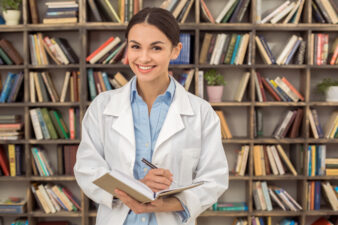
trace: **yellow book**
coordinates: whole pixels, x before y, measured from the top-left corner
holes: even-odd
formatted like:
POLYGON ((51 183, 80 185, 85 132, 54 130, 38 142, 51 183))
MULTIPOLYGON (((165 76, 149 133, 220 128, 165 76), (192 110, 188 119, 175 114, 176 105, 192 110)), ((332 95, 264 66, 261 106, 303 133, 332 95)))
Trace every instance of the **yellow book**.
POLYGON ((294 167, 289 159, 286 154, 284 150, 281 145, 278 144, 277 147, 277 149, 279 153, 290 170, 294 176, 297 176, 297 173, 294 167))
POLYGON ((326 169, 326 174, 327 176, 331 176, 336 175, 334 176, 338 175, 338 169, 326 169))
POLYGON ((34 37, 35 53, 37 61, 37 65, 42 65, 42 62, 40 53, 38 41, 37 36, 35 33, 33 36, 34 37))
POLYGON ((317 146, 313 145, 311 147, 311 159, 312 157, 311 164, 311 176, 315 176, 316 166, 316 147, 317 146))
POLYGON ((8 154, 9 162, 10 176, 16 176, 16 170, 15 153, 15 145, 13 144, 9 144, 8 147, 8 154))
POLYGON ((261 156, 260 157, 261 151, 261 145, 255 145, 253 148, 254 165, 254 168, 255 176, 259 176, 263 175, 262 173, 261 156))

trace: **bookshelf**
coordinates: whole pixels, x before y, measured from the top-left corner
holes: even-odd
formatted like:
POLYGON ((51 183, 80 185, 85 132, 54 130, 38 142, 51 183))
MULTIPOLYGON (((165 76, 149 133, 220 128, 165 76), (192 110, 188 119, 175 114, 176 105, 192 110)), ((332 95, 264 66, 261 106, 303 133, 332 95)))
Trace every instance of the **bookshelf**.
MULTIPOLYGON (((221 198, 225 200, 235 200, 239 199, 246 202, 249 208, 248 212, 235 212, 205 211, 197 220, 197 225, 218 224, 231 224, 234 217, 245 217, 251 225, 251 216, 271 216, 274 221, 278 221, 283 217, 293 217, 297 219, 300 225, 308 225, 317 218, 324 215, 338 215, 338 212, 326 207, 320 210, 307 210, 306 203, 306 188, 307 182, 315 180, 328 180, 338 184, 338 177, 326 176, 309 177, 304 171, 296 176, 289 175, 277 176, 254 176, 254 170, 252 149, 254 145, 263 144, 268 145, 281 144, 289 154, 294 147, 302 146, 306 149, 310 144, 324 144, 328 146, 327 152, 330 156, 338 158, 336 150, 338 143, 338 139, 314 139, 311 135, 308 114, 310 107, 318 109, 320 121, 324 124, 331 114, 338 107, 338 102, 325 102, 315 91, 315 85, 324 77, 336 78, 338 65, 310 65, 311 52, 315 49, 309 42, 312 33, 326 32, 333 37, 337 37, 338 25, 313 23, 312 18, 311 0, 305 0, 303 11, 299 24, 256 24, 256 0, 251 0, 249 6, 242 23, 212 24, 200 21, 200 1, 195 0, 186 22, 180 25, 181 30, 191 34, 194 41, 194 58, 191 64, 185 65, 169 65, 174 72, 186 69, 205 70, 214 68, 224 75, 228 83, 225 87, 223 102, 211 104, 215 109, 222 110, 225 114, 234 137, 230 139, 224 139, 223 142, 229 162, 229 170, 233 168, 236 157, 236 149, 243 145, 250 145, 250 150, 246 176, 230 176, 230 188, 221 198), (219 65, 199 64, 199 54, 205 32, 218 33, 251 33, 250 43, 251 57, 251 64, 247 64, 247 55, 243 65, 219 65), (263 63, 253 38, 257 34, 262 34, 275 45, 277 53, 286 42, 286 38, 292 34, 300 35, 306 42, 306 48, 304 64, 298 65, 267 65, 263 63), (273 101, 257 102, 253 74, 256 70, 265 76, 274 76, 287 74, 291 81, 304 95, 306 101, 300 102, 277 102, 273 101), (266 181, 273 184, 289 186, 287 189, 303 207, 303 211, 282 211, 276 207, 273 211, 257 211, 254 207, 252 192, 254 181, 266 181), (270 134, 285 110, 299 107, 305 110, 299 137, 292 139, 288 138, 278 139, 273 138, 270 134), (239 76, 246 71, 250 72, 249 82, 242 102, 233 102, 229 96, 236 92, 228 87, 234 87, 239 81, 239 76), (264 133, 263 137, 255 137, 254 113, 257 108, 261 109, 265 118, 263 127, 264 133)), ((129 79, 133 75, 127 65, 119 64, 103 65, 93 64, 87 64, 85 58, 103 42, 111 33, 122 37, 127 25, 110 22, 95 22, 89 7, 85 0, 79 0, 79 22, 75 24, 30 24, 28 0, 23 0, 21 24, 14 26, 0 25, 0 37, 10 40, 24 59, 24 65, 0 65, 1 80, 5 79, 7 72, 24 72, 24 93, 23 100, 19 102, 0 104, 0 114, 12 113, 22 115, 24 124, 24 138, 16 141, 0 141, 0 145, 14 144, 23 145, 25 162, 31 161, 30 147, 34 145, 42 146, 49 152, 52 159, 52 166, 56 167, 56 146, 64 144, 80 144, 80 139, 70 140, 59 139, 55 140, 35 140, 29 114, 30 109, 39 107, 54 108, 64 111, 71 107, 79 109, 79 120, 81 121, 87 108, 90 104, 87 83, 87 70, 91 68, 108 72, 124 71, 129 79), (80 70, 80 83, 79 88, 80 98, 78 102, 51 103, 53 102, 31 103, 29 96, 29 71, 49 71, 57 84, 62 82, 65 70, 80 70), (79 64, 34 66, 30 63, 29 40, 29 35, 36 32, 63 37, 67 39, 79 58, 79 64)), ((62 176, 43 177, 33 176, 30 163, 25 163, 25 175, 18 177, 0 176, 0 198, 9 195, 16 195, 27 198, 27 212, 23 215, 12 215, 0 214, 4 219, 6 225, 16 217, 26 216, 31 224, 35 225, 38 221, 47 220, 68 220, 77 225, 95 225, 96 210, 92 207, 89 199, 80 191, 73 176, 62 176), (81 212, 60 212, 53 214, 46 214, 37 207, 30 188, 31 182, 58 183, 68 186, 75 195, 81 202, 81 212)), ((223 6, 222 1, 210 0, 207 4, 213 15, 217 15, 223 6)), ((143 0, 143 7, 150 6, 160 6, 162 0, 143 0)), ((283 0, 261 0, 269 6, 281 4, 283 0)), ((40 19, 45 8, 43 0, 36 0, 39 7, 39 13, 40 19)), ((194 77, 193 85, 198 83, 197 71, 194 77)), ((192 92, 196 91, 196 86, 191 88, 192 92)), ((306 167, 305 158, 302 165, 306 167)))

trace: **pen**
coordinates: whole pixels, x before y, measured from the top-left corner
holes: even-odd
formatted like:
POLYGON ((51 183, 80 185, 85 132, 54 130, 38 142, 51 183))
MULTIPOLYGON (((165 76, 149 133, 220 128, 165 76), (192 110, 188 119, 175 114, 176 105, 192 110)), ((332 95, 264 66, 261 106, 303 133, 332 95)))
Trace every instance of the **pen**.
MULTIPOLYGON (((159 168, 144 158, 143 157, 141 161, 151 168, 151 169, 155 169, 159 168)), ((177 184, 173 179, 172 183, 176 184, 177 186, 177 184)))

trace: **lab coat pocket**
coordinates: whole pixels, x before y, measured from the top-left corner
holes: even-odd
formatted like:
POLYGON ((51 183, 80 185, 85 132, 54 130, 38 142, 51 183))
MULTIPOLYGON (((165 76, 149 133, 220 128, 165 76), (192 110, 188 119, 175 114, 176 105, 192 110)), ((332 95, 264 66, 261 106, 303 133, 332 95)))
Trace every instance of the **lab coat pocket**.
POLYGON ((198 148, 184 148, 176 152, 175 159, 174 161, 177 167, 176 168, 178 169, 177 173, 179 174, 180 180, 183 184, 187 184, 191 183, 194 177, 194 172, 196 169, 197 164, 199 159, 198 154, 198 148))

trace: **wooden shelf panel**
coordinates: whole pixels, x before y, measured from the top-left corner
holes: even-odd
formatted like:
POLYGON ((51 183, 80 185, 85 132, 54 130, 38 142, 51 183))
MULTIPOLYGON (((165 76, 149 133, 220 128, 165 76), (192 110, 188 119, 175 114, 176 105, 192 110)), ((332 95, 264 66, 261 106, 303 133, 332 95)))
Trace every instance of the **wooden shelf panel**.
POLYGON ((261 180, 265 180, 269 181, 268 180, 272 181, 285 180, 304 180, 304 176, 298 175, 299 176, 295 176, 288 174, 286 175, 282 175, 276 176, 272 175, 268 176, 256 176, 252 177, 252 180, 256 181, 261 180))
POLYGON ((198 217, 243 217, 248 215, 248 212, 244 211, 214 211, 208 210, 204 212, 198 217))
POLYGON ((67 30, 67 31, 71 30, 75 31, 79 31, 81 27, 79 23, 73 23, 69 24, 30 24, 26 25, 26 26, 27 31, 55 31, 60 32, 58 31, 63 31, 67 30))
POLYGON ((267 102, 254 102, 253 104, 254 106, 265 107, 281 107, 279 106, 288 107, 302 107, 306 106, 306 103, 302 102, 282 102, 274 101, 271 101, 267 102))
POLYGON ((216 107, 222 107, 231 106, 242 107, 246 107, 251 106, 251 102, 210 102, 211 106, 216 107))
POLYGON ((33 181, 74 181, 76 180, 74 176, 61 175, 59 176, 49 176, 45 177, 44 175, 44 177, 40 176, 32 176, 30 180, 33 181))
POLYGON ((273 64, 275 65, 259 64, 255 64, 253 67, 257 69, 306 69, 309 67, 306 65, 279 65, 273 64))
POLYGON ((72 212, 62 211, 51 214, 52 213, 48 214, 45 213, 41 210, 37 210, 39 211, 36 211, 29 213, 30 216, 35 217, 81 217, 82 215, 82 213, 80 212, 72 212))
POLYGON ((290 139, 290 138, 277 139, 271 138, 257 138, 253 140, 254 145, 255 144, 299 144, 304 143, 305 139, 301 138, 290 139))
POLYGON ((250 180, 250 177, 248 176, 244 176, 230 175, 229 178, 230 182, 232 180, 242 181, 246 181, 250 180))
POLYGON ((336 180, 334 181, 338 180, 338 176, 333 176, 334 175, 330 176, 308 176, 304 177, 309 181, 314 180, 326 180, 330 181, 331 179, 332 181, 336 180))
POLYGON ((334 215, 338 215, 338 211, 330 210, 313 210, 311 211, 306 211, 306 215, 311 216, 321 216, 334 215))
POLYGON ((78 64, 60 65, 51 64, 49 65, 37 65, 39 66, 33 65, 29 65, 28 68, 31 69, 64 69, 62 70, 73 69, 71 70, 79 69, 80 67, 80 65, 78 64))
POLYGON ((63 139, 47 140, 40 140, 30 139, 29 142, 29 144, 79 144, 80 142, 80 140, 79 139, 73 140, 67 139, 63 139))
POLYGON ((0 176, 0 182, 18 182, 29 181, 30 179, 30 177, 22 176, 17 176, 11 177, 13 176, 0 176))
POLYGON ((57 103, 51 102, 42 102, 38 103, 26 103, 26 106, 33 107, 80 107, 80 103, 78 102, 55 102, 57 103))
POLYGON ((288 217, 293 216, 300 216, 304 214, 303 211, 287 211, 277 210, 274 210, 270 211, 254 211, 252 214, 252 216, 279 216, 283 217, 288 216, 288 217))
POLYGON ((25 69, 25 66, 23 65, 0 65, 0 70, 21 70, 25 69))
POLYGON ((338 102, 311 102, 310 101, 309 106, 317 106, 332 107, 338 107, 338 102))

